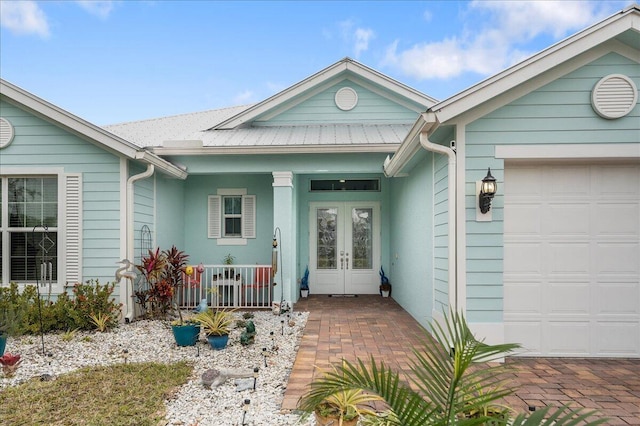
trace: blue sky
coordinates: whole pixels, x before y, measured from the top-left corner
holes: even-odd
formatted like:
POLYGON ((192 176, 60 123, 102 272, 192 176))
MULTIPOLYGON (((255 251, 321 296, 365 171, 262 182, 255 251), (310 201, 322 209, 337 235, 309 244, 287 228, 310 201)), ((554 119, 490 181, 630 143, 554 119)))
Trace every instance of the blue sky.
POLYGON ((584 28, 624 8, 630 1, 418 1, 292 2, 259 1, 253 2, 174 1, 31 1, 0 0, 0 77, 95 124, 102 125, 232 106, 260 101, 348 56, 432 97, 442 100, 584 28))

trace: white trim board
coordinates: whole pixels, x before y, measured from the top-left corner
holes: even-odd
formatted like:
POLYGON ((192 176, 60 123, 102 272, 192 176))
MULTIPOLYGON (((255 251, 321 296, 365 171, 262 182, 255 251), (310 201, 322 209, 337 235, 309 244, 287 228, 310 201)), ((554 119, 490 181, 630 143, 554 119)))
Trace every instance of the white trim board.
POLYGON ((500 145, 495 147, 495 158, 508 159, 525 159, 529 160, 546 159, 640 159, 640 143, 632 143, 628 144, 576 144, 554 145, 500 145))

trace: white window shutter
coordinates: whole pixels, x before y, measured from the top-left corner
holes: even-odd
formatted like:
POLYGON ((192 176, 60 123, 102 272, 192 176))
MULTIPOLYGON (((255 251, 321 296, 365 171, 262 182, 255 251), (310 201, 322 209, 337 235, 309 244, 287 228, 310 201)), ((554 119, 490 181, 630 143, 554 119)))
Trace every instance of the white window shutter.
POLYGON ((74 284, 82 281, 82 179, 82 174, 64 174, 65 184, 65 206, 64 233, 65 239, 64 248, 65 270, 65 279, 67 283, 74 284))
POLYGON ((256 195, 246 195, 242 197, 242 238, 256 238, 256 195))
POLYGON ((221 196, 217 195, 208 195, 208 238, 221 238, 222 229, 221 218, 221 196))

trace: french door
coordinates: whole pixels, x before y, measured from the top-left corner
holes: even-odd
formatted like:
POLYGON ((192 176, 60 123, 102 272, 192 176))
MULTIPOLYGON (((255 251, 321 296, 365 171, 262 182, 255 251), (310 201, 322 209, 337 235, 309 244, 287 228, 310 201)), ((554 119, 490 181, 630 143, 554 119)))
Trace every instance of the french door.
POLYGON ((310 204, 310 263, 309 267, 311 292, 315 294, 378 294, 380 261, 380 205, 375 202, 320 202, 310 204))

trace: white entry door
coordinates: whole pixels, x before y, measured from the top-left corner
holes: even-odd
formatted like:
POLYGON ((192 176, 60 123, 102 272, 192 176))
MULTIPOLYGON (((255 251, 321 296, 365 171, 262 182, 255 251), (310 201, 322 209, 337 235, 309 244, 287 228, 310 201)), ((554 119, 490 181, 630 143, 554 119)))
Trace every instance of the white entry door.
POLYGON ((380 203, 370 202, 324 202, 310 204, 310 256, 309 275, 311 292, 315 294, 378 294, 380 261, 380 203))

